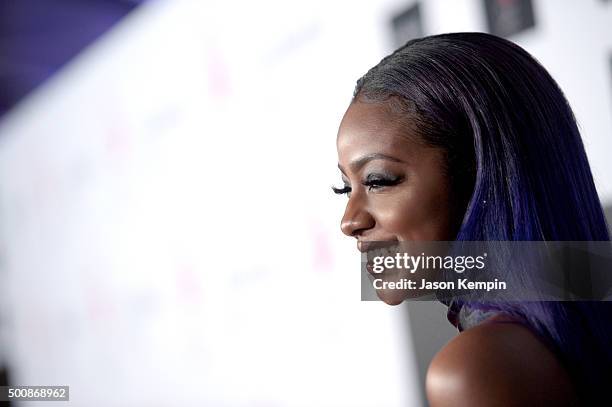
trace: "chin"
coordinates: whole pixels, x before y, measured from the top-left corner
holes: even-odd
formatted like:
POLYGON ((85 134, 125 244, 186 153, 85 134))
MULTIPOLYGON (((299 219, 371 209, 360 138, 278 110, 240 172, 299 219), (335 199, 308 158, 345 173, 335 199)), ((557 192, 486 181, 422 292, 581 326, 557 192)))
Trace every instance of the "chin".
POLYGON ((398 290, 377 290, 376 292, 379 299, 389 305, 393 305, 393 306, 401 304, 406 298, 406 294, 398 290))

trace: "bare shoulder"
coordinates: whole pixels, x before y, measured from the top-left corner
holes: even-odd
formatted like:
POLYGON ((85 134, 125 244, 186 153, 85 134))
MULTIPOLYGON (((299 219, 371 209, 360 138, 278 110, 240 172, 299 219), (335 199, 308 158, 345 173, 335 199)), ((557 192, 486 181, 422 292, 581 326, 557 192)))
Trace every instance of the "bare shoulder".
POLYGON ((432 407, 493 405, 498 406, 549 405, 562 406, 570 406, 577 405, 575 391, 568 373, 554 354, 527 328, 515 323, 484 323, 461 333, 450 341, 434 358, 428 370, 426 382, 427 396, 432 407))

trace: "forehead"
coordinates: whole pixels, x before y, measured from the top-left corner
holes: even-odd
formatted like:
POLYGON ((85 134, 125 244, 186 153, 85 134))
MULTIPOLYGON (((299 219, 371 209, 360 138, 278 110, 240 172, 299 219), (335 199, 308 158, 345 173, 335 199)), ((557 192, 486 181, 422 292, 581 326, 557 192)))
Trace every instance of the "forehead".
POLYGON ((351 157, 376 152, 393 154, 399 158, 411 156, 415 154, 424 147, 419 142, 410 119, 392 111, 387 105, 376 103, 366 103, 357 101, 351 104, 344 115, 338 132, 337 145, 339 154, 349 160, 358 157, 351 157))

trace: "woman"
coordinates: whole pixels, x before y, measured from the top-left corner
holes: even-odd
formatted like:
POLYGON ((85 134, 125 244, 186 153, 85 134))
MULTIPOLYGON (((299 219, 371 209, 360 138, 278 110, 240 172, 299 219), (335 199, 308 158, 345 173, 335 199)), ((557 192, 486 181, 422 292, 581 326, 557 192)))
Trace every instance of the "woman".
MULTIPOLYGON (((340 168, 344 186, 333 190, 349 197, 340 228, 346 235, 356 238, 361 252, 371 241, 609 241, 608 230, 573 113, 559 87, 542 66, 524 50, 509 41, 483 33, 453 33, 412 40, 382 60, 358 80, 351 103, 341 122, 337 142, 340 168)), ((449 303, 449 318, 462 331, 434 357, 427 374, 427 396, 432 406, 612 405, 612 398, 607 386, 612 385, 612 307, 610 302, 522 302, 493 304, 449 303)), ((377 295, 392 305, 404 299, 381 289, 377 295)))

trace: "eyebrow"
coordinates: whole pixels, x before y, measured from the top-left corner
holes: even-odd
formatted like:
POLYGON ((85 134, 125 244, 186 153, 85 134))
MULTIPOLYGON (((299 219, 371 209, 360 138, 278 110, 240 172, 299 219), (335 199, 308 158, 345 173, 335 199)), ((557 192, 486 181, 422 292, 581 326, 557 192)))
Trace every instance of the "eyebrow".
MULTIPOLYGON (((401 163, 406 163, 399 159, 385 154, 379 153, 372 153, 361 157, 351 162, 349 165, 353 172, 357 172, 360 169, 367 163, 374 160, 384 160, 401 163)), ((340 164, 338 164, 338 167, 342 173, 346 175, 345 172, 340 164)))

